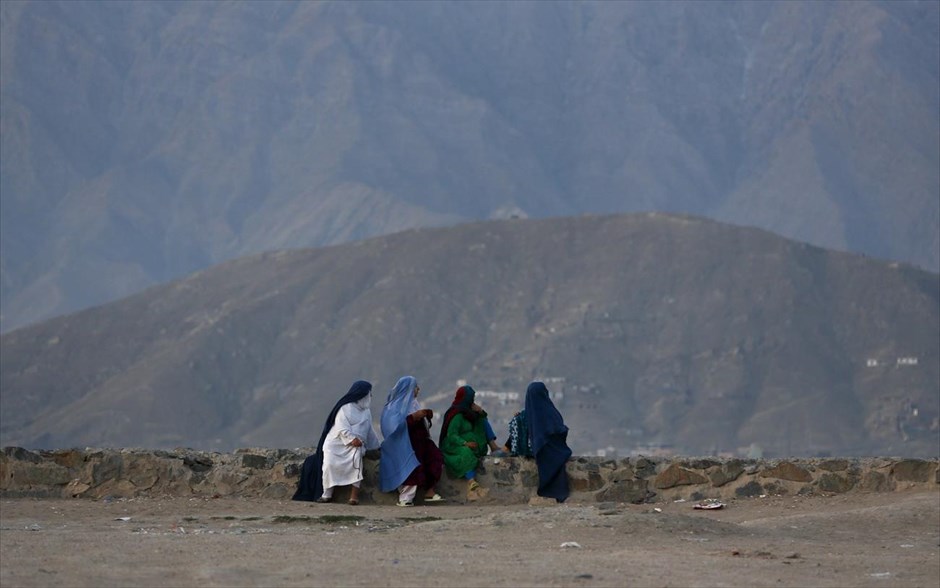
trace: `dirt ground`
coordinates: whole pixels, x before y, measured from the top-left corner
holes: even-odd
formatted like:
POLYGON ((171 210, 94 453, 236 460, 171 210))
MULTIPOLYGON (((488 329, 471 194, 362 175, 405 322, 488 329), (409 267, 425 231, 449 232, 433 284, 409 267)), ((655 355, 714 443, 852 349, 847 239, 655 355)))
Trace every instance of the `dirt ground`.
POLYGON ((0 584, 5 588, 21 586, 621 586, 915 586, 940 587, 940 491, 902 493, 855 494, 826 497, 770 497, 729 501, 723 510, 696 511, 689 502, 659 504, 573 503, 554 506, 436 505, 410 507, 303 503, 259 499, 149 498, 102 500, 3 499, 0 505, 0 584))

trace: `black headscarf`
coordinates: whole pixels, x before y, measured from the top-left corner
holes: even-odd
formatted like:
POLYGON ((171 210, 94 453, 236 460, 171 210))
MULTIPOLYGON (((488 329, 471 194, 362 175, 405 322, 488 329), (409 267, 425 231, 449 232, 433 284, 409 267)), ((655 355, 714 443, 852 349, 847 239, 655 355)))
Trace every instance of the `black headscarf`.
POLYGON ((315 454, 308 456, 304 462, 297 490, 291 499, 301 501, 315 501, 323 495, 322 477, 323 447, 326 437, 333 426, 337 415, 343 405, 356 402, 367 396, 371 392, 372 386, 369 382, 360 380, 353 383, 349 390, 335 405, 327 417, 315 454))

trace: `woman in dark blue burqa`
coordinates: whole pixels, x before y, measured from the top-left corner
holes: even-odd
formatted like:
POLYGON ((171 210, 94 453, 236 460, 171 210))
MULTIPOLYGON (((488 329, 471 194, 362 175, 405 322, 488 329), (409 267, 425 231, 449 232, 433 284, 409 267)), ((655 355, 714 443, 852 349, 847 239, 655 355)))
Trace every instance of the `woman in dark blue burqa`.
POLYGON ((335 405, 329 414, 325 424, 315 453, 306 458, 304 462, 297 490, 291 499, 301 501, 317 501, 323 494, 322 468, 323 464, 323 447, 326 437, 335 423, 336 416, 343 405, 356 402, 364 398, 371 392, 372 386, 369 382, 360 380, 353 383, 349 390, 335 405))
POLYGON ((568 430, 561 415, 552 402, 545 384, 537 381, 528 385, 525 401, 525 410, 527 417, 532 452, 535 456, 539 479, 537 494, 540 496, 554 498, 559 502, 564 502, 569 494, 569 483, 565 465, 572 453, 566 442, 568 430))

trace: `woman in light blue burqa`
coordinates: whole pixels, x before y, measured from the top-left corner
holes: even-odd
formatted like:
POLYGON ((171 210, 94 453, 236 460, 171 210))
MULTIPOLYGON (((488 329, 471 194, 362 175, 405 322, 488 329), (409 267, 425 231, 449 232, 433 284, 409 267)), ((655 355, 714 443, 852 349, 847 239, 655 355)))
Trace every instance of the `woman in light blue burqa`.
POLYGON ((425 489, 424 502, 432 502, 444 500, 434 489, 443 471, 443 456, 429 435, 433 412, 429 409, 422 409, 416 399, 420 389, 415 377, 407 376, 401 378, 390 392, 381 417, 381 428, 384 438, 381 448, 381 457, 379 465, 379 487, 382 492, 399 491, 399 506, 412 506, 419 487, 425 489))

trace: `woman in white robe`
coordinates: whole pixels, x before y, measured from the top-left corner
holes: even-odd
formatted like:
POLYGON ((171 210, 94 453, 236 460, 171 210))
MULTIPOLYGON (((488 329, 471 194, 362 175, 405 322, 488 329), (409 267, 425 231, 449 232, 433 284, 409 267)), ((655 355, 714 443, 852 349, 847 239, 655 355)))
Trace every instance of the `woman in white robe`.
POLYGON ((372 395, 370 391, 366 396, 356 401, 342 405, 336 415, 335 420, 323 442, 322 486, 324 490, 319 502, 331 502, 334 488, 340 486, 351 485, 349 504, 359 504, 359 490, 363 477, 362 468, 365 451, 378 448, 380 444, 373 425, 370 407, 372 395))

